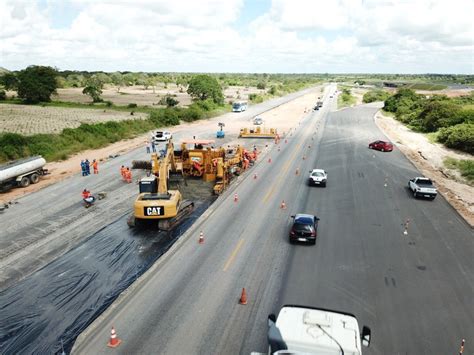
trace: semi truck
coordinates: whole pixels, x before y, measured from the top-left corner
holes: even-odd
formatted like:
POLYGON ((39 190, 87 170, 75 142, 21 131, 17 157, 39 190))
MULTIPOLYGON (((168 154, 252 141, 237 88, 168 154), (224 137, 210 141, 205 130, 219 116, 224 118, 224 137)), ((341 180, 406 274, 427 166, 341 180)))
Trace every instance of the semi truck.
MULTIPOLYGON (((370 327, 363 326, 361 334, 356 317, 352 314, 333 310, 296 305, 286 305, 281 308, 277 318, 273 313, 268 316, 268 354, 329 354, 362 355, 362 346, 369 346, 371 335, 370 327)), ((252 355, 257 355, 262 353, 252 352, 252 355)))
POLYGON ((44 168, 46 161, 42 156, 34 156, 27 158, 13 161, 0 165, 0 191, 4 192, 14 187, 26 187, 30 185, 30 183, 35 184, 39 182, 40 176, 47 175, 47 169, 44 168))

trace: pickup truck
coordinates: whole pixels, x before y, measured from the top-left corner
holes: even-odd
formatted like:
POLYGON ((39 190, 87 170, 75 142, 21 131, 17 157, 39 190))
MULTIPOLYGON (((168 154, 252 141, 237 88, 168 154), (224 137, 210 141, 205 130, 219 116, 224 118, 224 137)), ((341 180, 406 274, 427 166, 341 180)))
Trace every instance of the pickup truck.
POLYGON ((408 187, 413 192, 413 196, 416 198, 420 197, 424 197, 428 198, 432 200, 437 196, 437 191, 432 182, 429 178, 421 177, 416 177, 409 180, 408 187))

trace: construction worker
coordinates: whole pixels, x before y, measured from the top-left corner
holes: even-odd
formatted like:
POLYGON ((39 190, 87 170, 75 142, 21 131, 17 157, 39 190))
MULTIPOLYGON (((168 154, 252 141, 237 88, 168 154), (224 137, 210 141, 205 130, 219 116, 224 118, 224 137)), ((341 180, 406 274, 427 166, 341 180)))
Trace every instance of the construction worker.
POLYGON ((94 203, 95 199, 95 197, 91 194, 89 190, 85 189, 84 189, 82 193, 83 200, 85 204, 85 207, 88 208, 94 203))
POLYGON ((127 183, 131 183, 132 181, 132 173, 128 166, 125 172, 125 179, 127 183))
POLYGON ((82 197, 84 200, 90 197, 91 195, 90 191, 86 189, 84 189, 82 193, 82 197))
POLYGON ((98 174, 99 170, 98 172, 98 162, 95 160, 97 159, 93 159, 93 160, 92 164, 91 164, 93 168, 93 172, 94 174, 98 174))
POLYGON ((88 159, 86 158, 85 162, 84 163, 86 171, 86 174, 87 176, 90 175, 90 163, 88 159))
POLYGON ((81 160, 80 166, 81 165, 82 176, 86 176, 86 169, 85 165, 84 160, 81 160))
POLYGON ((125 173, 126 169, 124 165, 122 165, 120 169, 120 172, 123 180, 125 180, 125 173))

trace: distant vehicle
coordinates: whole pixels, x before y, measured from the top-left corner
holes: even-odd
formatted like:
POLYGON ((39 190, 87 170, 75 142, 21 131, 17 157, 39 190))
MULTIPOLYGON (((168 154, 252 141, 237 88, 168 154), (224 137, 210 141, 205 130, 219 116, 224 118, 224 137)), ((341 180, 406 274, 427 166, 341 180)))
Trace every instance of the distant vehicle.
POLYGON ((261 117, 255 117, 253 121, 253 124, 256 125, 262 125, 264 121, 263 120, 261 117))
POLYGON ((245 101, 237 101, 232 104, 232 111, 235 112, 242 112, 246 110, 247 108, 247 102, 245 101))
POLYGON ((378 150, 384 152, 389 152, 393 150, 393 145, 392 143, 379 140, 378 140, 369 144, 369 149, 373 149, 378 150))
POLYGON ((429 178, 421 177, 416 177, 408 181, 410 182, 408 184, 409 189, 413 192, 413 196, 416 198, 421 197, 425 197, 434 200, 437 195, 437 190, 433 184, 433 183, 429 178))
POLYGON ((371 331, 369 327, 363 326, 361 335, 356 317, 352 314, 333 310, 295 305, 283 305, 277 317, 273 314, 268 315, 268 337, 269 353, 274 354, 341 354, 362 355, 361 344, 366 347, 370 346, 371 331))
POLYGON ((44 168, 46 161, 42 156, 34 156, 32 157, 13 161, 0 165, 0 191, 6 191, 16 186, 22 187, 26 187, 30 185, 30 183, 35 184, 39 182, 41 176, 48 174, 48 170, 44 168))
POLYGON ((152 135, 152 141, 157 142, 163 141, 167 141, 172 138, 172 136, 171 132, 167 131, 155 131, 152 135))
POLYGON ((327 181, 327 174, 324 170, 320 169, 314 169, 310 171, 309 180, 309 185, 319 185, 323 187, 326 187, 327 181))
POLYGON ((308 242, 312 244, 316 243, 318 224, 319 219, 316 215, 302 214, 298 214, 291 216, 294 220, 293 225, 290 231, 289 236, 290 243, 301 242, 308 242))
POLYGON ((319 101, 315 104, 319 107, 322 107, 323 105, 323 101, 319 101))

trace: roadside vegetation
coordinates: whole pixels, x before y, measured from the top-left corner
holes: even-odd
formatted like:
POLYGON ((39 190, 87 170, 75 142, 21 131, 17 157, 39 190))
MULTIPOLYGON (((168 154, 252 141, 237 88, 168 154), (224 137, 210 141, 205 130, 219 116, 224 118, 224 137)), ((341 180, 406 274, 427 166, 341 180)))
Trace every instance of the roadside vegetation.
POLYGON ((463 177, 470 183, 474 183, 474 161, 472 160, 459 160, 452 158, 447 158, 444 160, 444 164, 447 168, 454 169, 458 170, 463 177))
POLYGON ((395 114, 396 119, 405 124, 413 130, 426 133, 436 133, 436 140, 448 147, 474 154, 474 110, 472 106, 474 103, 474 94, 472 91, 470 95, 453 98, 449 98, 443 95, 424 96, 416 93, 412 90, 402 88, 395 94, 389 97, 385 102, 384 110, 395 114))
POLYGON ((390 97, 390 93, 382 89, 374 89, 367 92, 363 95, 363 102, 365 103, 369 103, 379 101, 384 101, 390 97))
POLYGON ((342 92, 338 97, 338 108, 348 107, 355 104, 357 99, 353 96, 352 96, 350 88, 346 87, 341 87, 342 92))

